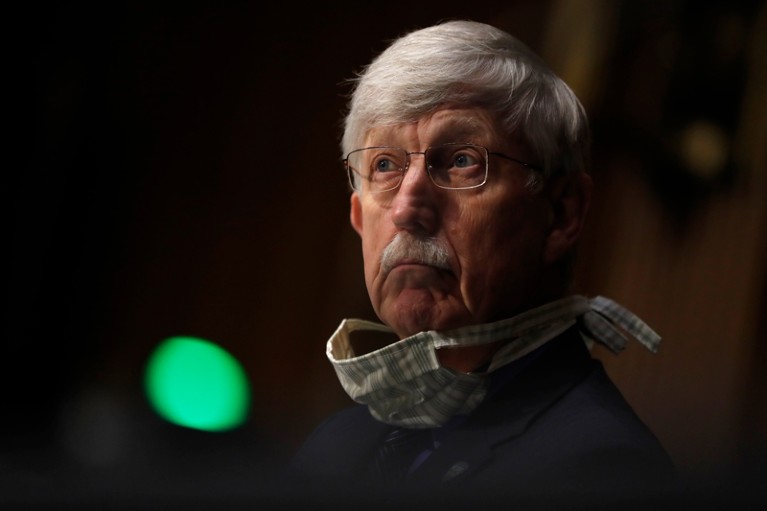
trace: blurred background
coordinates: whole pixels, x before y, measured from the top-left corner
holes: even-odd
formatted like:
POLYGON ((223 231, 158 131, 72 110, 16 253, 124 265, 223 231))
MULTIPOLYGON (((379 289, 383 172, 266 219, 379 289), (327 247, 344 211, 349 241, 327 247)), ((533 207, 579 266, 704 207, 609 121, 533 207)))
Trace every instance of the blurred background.
MULTIPOLYGON (((627 398, 668 449, 692 489, 749 489, 766 480, 767 430, 767 11, 761 1, 621 0, 393 1, 374 6, 356 2, 302 5, 247 2, 63 2, 25 7, 7 22, 17 27, 23 78, 30 78, 22 123, 21 167, 10 167, 11 224, 3 344, 3 410, 0 443, 0 498, 15 503, 211 501, 224 497, 256 500, 269 492, 272 475, 325 415, 350 404, 324 354, 325 343, 343 317, 374 317, 365 292, 358 241, 348 222, 348 193, 337 147, 348 79, 399 34, 446 19, 468 18, 493 24, 517 36, 544 57, 581 97, 593 123, 596 196, 577 268, 577 291, 609 296, 634 311, 665 338, 655 356, 632 344, 621 356, 596 351, 627 398), (147 375, 165 341, 182 336, 206 342, 229 357, 223 365, 242 396, 233 420, 218 429, 181 421, 159 405, 147 375)), ((187 386, 209 378, 192 375, 187 386)))

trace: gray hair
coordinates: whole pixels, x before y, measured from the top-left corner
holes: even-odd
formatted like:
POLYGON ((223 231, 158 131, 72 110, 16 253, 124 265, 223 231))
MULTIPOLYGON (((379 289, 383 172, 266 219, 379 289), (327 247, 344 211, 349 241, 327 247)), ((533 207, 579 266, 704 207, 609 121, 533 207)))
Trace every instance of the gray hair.
POLYGON ((590 136, 588 123, 584 108, 570 88, 530 49, 511 35, 490 25, 471 21, 450 21, 408 33, 396 40, 355 78, 341 145, 344 154, 361 147, 369 130, 374 127, 412 122, 446 104, 477 105, 497 113, 499 121, 509 136, 520 134, 544 168, 544 178, 587 171, 590 136))

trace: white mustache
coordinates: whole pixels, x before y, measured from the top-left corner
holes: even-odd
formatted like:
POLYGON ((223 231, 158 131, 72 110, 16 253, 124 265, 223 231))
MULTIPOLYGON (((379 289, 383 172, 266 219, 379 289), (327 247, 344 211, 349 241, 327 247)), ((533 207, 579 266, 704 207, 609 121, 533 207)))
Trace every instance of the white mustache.
POLYGON ((397 234, 385 248, 381 258, 381 266, 383 273, 388 274, 400 261, 412 261, 442 269, 449 269, 448 258, 448 251, 444 243, 440 239, 429 237, 418 237, 404 231, 397 234))

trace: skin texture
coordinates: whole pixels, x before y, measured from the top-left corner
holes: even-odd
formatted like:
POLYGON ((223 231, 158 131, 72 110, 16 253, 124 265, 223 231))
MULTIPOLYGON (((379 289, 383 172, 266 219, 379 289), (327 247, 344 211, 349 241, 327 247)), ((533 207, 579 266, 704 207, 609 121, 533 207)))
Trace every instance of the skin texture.
MULTIPOLYGON (((352 193, 350 216, 351 224, 361 237, 366 285, 374 309, 382 321, 392 327, 401 338, 426 330, 444 330, 506 318, 561 295, 563 287, 557 264, 577 241, 588 207, 592 181, 585 174, 574 180, 561 178, 548 183, 542 191, 532 192, 525 186, 529 172, 522 166, 500 157, 490 156, 488 182, 480 188, 464 190, 447 190, 436 187, 425 172, 423 156, 414 154, 402 183, 396 190, 380 193, 352 193), (449 251, 449 271, 404 260, 387 273, 382 270, 380 260, 384 247, 401 231, 442 240, 449 251)), ((366 136, 365 146, 396 145, 411 151, 422 151, 432 145, 449 142, 471 142, 525 161, 537 163, 529 148, 517 137, 501 137, 498 123, 489 112, 479 107, 443 107, 413 123, 373 128, 366 136)), ((443 365, 468 372, 486 361, 498 346, 486 346, 440 350, 439 356, 443 365)))

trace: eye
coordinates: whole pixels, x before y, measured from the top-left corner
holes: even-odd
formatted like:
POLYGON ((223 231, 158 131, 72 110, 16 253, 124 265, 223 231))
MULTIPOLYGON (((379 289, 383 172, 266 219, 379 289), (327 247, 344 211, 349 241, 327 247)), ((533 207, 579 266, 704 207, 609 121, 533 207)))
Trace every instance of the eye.
POLYGON ((479 149, 473 146, 467 145, 463 146, 459 145, 448 145, 444 147, 444 152, 441 157, 442 164, 446 170, 460 170, 476 168, 484 166, 484 158, 479 149))
POLYGON ((469 144, 460 144, 451 143, 440 146, 432 147, 427 150, 426 158, 428 163, 429 174, 435 184, 441 188, 456 189, 474 188, 483 185, 486 179, 487 170, 485 149, 481 146, 476 146, 469 144))
POLYGON ((462 152, 456 152, 453 157, 452 166, 460 168, 464 168, 479 164, 479 160, 477 156, 472 154, 468 151, 464 151, 462 152))
POLYGON ((399 165, 391 158, 386 155, 379 155, 374 159, 372 167, 373 171, 382 173, 384 172, 399 171, 399 165))

